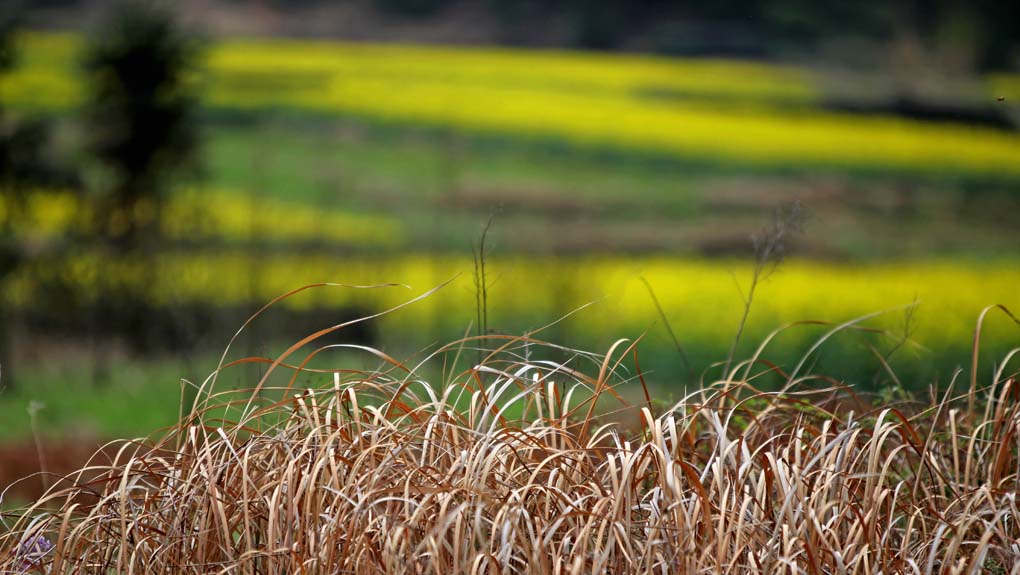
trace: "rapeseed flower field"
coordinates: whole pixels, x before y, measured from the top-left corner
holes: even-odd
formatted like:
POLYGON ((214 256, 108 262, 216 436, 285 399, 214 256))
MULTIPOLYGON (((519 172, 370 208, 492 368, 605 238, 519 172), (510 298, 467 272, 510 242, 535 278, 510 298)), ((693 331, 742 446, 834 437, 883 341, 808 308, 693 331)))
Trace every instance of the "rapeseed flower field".
MULTIPOLYGON (((997 303, 1019 309, 1020 268, 997 230, 948 216, 960 207, 1005 215, 1020 168, 1020 138, 1013 132, 971 125, 831 111, 822 80, 808 69, 764 63, 545 50, 224 38, 210 44, 192 81, 207 113, 206 156, 211 178, 176 188, 161 208, 165 245, 150 263, 138 255, 114 258, 91 245, 70 246, 66 253, 47 254, 89 220, 88 205, 69 191, 32 190, 10 230, 43 255, 5 279, 5 298, 28 315, 46 305, 40 285, 66 288, 87 308, 109 286, 128 287, 158 310, 193 309, 244 313, 302 285, 333 281, 356 285, 405 284, 367 291, 323 286, 280 302, 285 313, 312 315, 323 322, 390 309, 454 277, 454 282, 422 301, 372 322, 374 343, 412 356, 430 341, 446 341, 478 328, 470 249, 482 211, 498 199, 517 207, 496 224, 516 236, 563 233, 557 242, 502 245, 489 257, 488 326, 495 333, 520 335, 587 305, 546 331, 551 339, 590 349, 604 349, 617 337, 642 337, 643 365, 671 377, 684 373, 674 346, 682 345, 700 370, 725 357, 740 320, 753 263, 741 258, 754 219, 788 195, 786 185, 815 193, 822 225, 860 216, 862 234, 840 236, 834 226, 824 248, 786 262, 757 290, 739 352, 748 353, 772 330, 794 321, 840 322, 886 310, 864 323, 869 330, 840 335, 837 374, 866 374, 849 382, 865 385, 890 349, 941 376, 952 374, 982 308, 997 303), (931 248, 944 228, 970 234, 931 248), (632 252, 613 242, 613 232, 634 239, 632 252), (938 232, 922 222, 927 217, 942 218, 938 232), (966 188, 973 181, 988 184, 988 191, 966 188), (661 315, 643 280, 655 289, 661 315)), ((18 112, 71 118, 89 94, 79 67, 84 41, 75 34, 31 32, 19 36, 21 60, 0 86, 0 99, 18 112)), ((778 336, 773 361, 801 352, 828 327, 807 324, 778 336)), ((1016 341, 1015 326, 998 317, 984 327, 993 352, 1004 352, 1016 341)), ((1013 76, 988 78, 988 94, 1011 94, 1013 76)))
MULTIPOLYGON (((163 208, 162 230, 173 240, 210 240, 235 244, 256 237, 262 241, 330 244, 361 248, 387 248, 401 245, 405 238, 399 221, 380 214, 351 213, 340 210, 323 210, 318 207, 273 197, 246 195, 233 190, 201 188, 181 191, 173 195, 163 208)), ((10 222, 13 233, 36 242, 52 241, 66 234, 77 224, 89 221, 89 206, 70 192, 36 190, 27 194, 24 211, 10 222)), ((0 223, 9 217, 0 203, 0 223)))
MULTIPOLYGON (((585 54, 568 52, 365 44, 268 39, 230 40, 216 42, 209 48, 199 82, 207 106, 231 109, 278 109, 355 116, 372 120, 445 127, 511 136, 559 140, 586 146, 630 149, 707 161, 770 166, 805 166, 1005 175, 1011 177, 1020 173, 1020 136, 992 129, 962 125, 935 124, 878 115, 865 117, 828 111, 816 105, 822 95, 810 73, 795 68, 743 62, 686 60, 647 56, 585 54)), ((0 97, 13 105, 52 110, 72 106, 82 98, 82 81, 73 71, 80 40, 73 35, 32 33, 21 36, 27 58, 0 90, 0 97)))
MULTIPOLYGON (((565 339, 595 345, 612 333, 636 337, 647 331, 648 346, 672 345, 641 277, 652 285, 669 322, 683 340, 718 351, 732 338, 741 314, 741 294, 751 273, 751 263, 735 260, 594 256, 585 258, 509 257, 495 258, 489 265, 497 278, 488 293, 492 328, 508 333, 519 333, 537 328, 590 302, 591 307, 569 318, 559 328, 570 333, 565 339)), ((382 310, 392 308, 448 280, 455 281, 432 296, 379 321, 381 339, 396 342, 410 332, 417 338, 461 333, 474 317, 470 258, 427 255, 337 257, 328 253, 250 253, 236 248, 217 251, 170 254, 159 257, 150 294, 154 304, 206 303, 229 307, 257 305, 300 286, 336 277, 355 285, 377 285, 398 282, 405 286, 366 290, 322 288, 282 301, 281 306, 293 309, 345 309, 382 310)), ((903 335, 904 310, 913 303, 919 305, 908 334, 918 345, 938 349, 963 340, 973 332, 975 316, 987 305, 998 303, 1019 309, 1020 268, 1005 262, 926 261, 844 264, 797 260, 788 262, 759 288, 747 332, 756 340, 786 322, 805 320, 840 322, 871 313, 892 310, 867 324, 889 330, 888 343, 903 335)), ((57 275, 84 294, 93 293, 100 274, 106 282, 143 285, 153 270, 134 261, 103 261, 101 255, 84 253, 51 269, 40 267, 32 272, 45 277, 57 275)), ((33 292, 30 276, 10 282, 13 301, 29 302, 33 292)), ((987 329, 1001 339, 1015 341, 1015 326, 991 321, 987 329)))
MULTIPOLYGON (((398 282, 412 288, 375 290, 320 289, 314 296, 285 299, 283 307, 380 310, 390 308, 459 274, 461 281, 410 308, 381 320, 396 333, 404 333, 409 322, 417 333, 434 330, 446 335, 462 330, 474 315, 470 279, 473 264, 467 256, 399 250, 406 242, 401 220, 378 214, 351 213, 272 198, 249 196, 229 190, 197 189, 176 194, 164 208, 162 228, 171 240, 209 242, 219 248, 170 251, 160 256, 149 296, 156 305, 191 302, 230 306, 259 304, 301 285, 319 283, 325 278, 342 278, 345 283, 368 285, 398 282), (255 238, 264 245, 303 246, 295 251, 252 252, 249 243, 255 238), (355 251, 338 258, 330 249, 339 245, 355 251)), ((498 278, 489 289, 496 326, 515 332, 536 327, 589 302, 598 302, 594 309, 568 322, 585 341, 584 334, 629 333, 635 336, 660 321, 641 278, 657 288, 657 297, 671 320, 693 340, 717 346, 727 341, 739 319, 741 296, 754 264, 737 259, 712 260, 649 255, 639 257, 595 255, 568 258, 524 254, 498 256, 490 263, 498 278)), ((916 302, 921 306, 918 340, 931 345, 961 341, 980 309, 995 302, 1020 309, 1020 270, 1013 261, 943 259, 833 263, 805 260, 787 262, 761 287, 749 331, 761 335, 785 322, 795 320, 842 320, 916 302)), ((101 254, 85 252, 63 259, 42 263, 8 283, 13 303, 30 306, 36 277, 58 275, 83 293, 93 293, 99 274, 116 283, 141 285, 149 270, 128 259, 103 261, 101 254)), ((85 209, 70 193, 41 192, 28 195, 27 209, 13 225, 15 232, 40 245, 66 234, 85 209)), ((899 315, 892 314, 882 321, 897 325, 899 315)))

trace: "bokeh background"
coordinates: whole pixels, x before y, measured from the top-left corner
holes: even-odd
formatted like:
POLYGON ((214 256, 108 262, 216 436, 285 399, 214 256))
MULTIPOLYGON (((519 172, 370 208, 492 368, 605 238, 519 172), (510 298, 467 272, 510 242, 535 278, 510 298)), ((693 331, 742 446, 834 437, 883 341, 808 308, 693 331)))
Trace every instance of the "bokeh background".
MULTIPOLYGON (((958 0, 874 2, 767 0, 761 2, 456 0, 199 0, 170 3, 41 0, 0 6, 0 246, 0 487, 43 465, 54 471, 78 463, 106 438, 144 435, 176 421, 182 403, 214 368, 243 321, 276 295, 316 282, 400 286, 366 289, 323 287, 299 292, 258 316, 227 353, 228 359, 275 355, 313 330, 387 310, 453 279, 437 293, 395 313, 339 331, 322 342, 369 345, 410 361, 464 334, 519 334, 551 324, 539 336, 568 346, 603 352, 618 338, 643 337, 639 361, 655 394, 665 400, 722 373, 718 362, 748 356, 769 332, 786 323, 808 320, 836 324, 884 310, 810 355, 807 367, 886 398, 950 384, 967 367, 978 313, 992 303, 1020 309, 1020 3, 958 0)), ((764 355, 787 370, 832 326, 809 324, 783 331, 764 355)), ((985 323, 981 368, 1020 342, 1020 329, 998 312, 985 323)), ((221 375, 220 386, 251 386, 261 367, 246 364, 221 375)), ((323 361, 353 368, 375 366, 375 356, 338 350, 323 361)), ((34 479, 9 491, 4 505, 42 486, 34 479)))

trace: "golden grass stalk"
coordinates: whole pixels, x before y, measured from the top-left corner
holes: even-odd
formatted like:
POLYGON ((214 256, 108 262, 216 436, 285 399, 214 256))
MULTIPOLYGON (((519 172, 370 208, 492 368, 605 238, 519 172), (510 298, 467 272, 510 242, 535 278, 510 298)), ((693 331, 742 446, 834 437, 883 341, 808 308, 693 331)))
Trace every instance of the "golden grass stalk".
POLYGON ((775 393, 756 390, 758 360, 735 367, 746 376, 705 386, 666 408, 627 404, 615 388, 636 377, 623 366, 635 346, 619 341, 604 358, 576 351, 566 363, 533 359, 552 346, 528 337, 491 336, 457 341, 410 367, 377 350, 366 350, 385 363, 377 370, 310 370, 306 364, 325 347, 313 350, 301 365, 273 362, 296 376, 275 395, 210 390, 180 424, 152 442, 125 442, 108 463, 95 462, 59 482, 29 508, 5 515, 0 534, 0 573, 226 573, 249 574, 346 573, 554 573, 910 574, 1020 573, 1018 482, 1020 463, 1020 385, 1002 364, 987 385, 924 403, 876 406, 838 384, 818 389, 818 376, 804 376, 775 393), (431 363, 470 356, 459 352, 472 345, 492 350, 479 362, 434 383, 423 377, 431 363), (331 385, 298 391, 292 386, 299 372, 325 378, 331 385), (240 413, 235 422, 217 418, 223 413, 240 413))

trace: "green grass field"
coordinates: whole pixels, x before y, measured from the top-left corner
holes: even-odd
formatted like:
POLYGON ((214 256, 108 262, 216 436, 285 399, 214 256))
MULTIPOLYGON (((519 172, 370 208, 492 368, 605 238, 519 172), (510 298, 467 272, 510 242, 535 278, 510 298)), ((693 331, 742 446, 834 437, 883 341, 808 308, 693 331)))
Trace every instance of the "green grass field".
POLYGON ((787 168, 751 169, 722 164, 706 164, 646 154, 557 146, 553 143, 477 137, 458 133, 354 122, 313 125, 288 117, 251 126, 212 128, 207 141, 210 186, 321 206, 400 219, 408 246, 461 253, 490 213, 499 209, 496 230, 528 230, 498 238, 504 252, 556 253, 665 251, 683 255, 746 253, 748 236, 759 228, 773 209, 800 197, 825 233, 809 233, 804 239, 810 254, 830 259, 871 259, 945 256, 1002 257, 1014 254, 1008 214, 1016 210, 1017 183, 985 177, 906 176, 892 172, 832 172, 787 168))

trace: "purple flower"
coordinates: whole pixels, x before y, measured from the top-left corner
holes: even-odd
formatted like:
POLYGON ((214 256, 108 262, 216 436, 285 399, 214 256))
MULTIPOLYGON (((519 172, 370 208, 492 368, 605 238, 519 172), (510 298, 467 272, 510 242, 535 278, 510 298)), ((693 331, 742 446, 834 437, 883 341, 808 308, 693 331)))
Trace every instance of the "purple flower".
POLYGON ((44 535, 36 534, 23 541, 19 546, 17 551, 17 555, 22 561, 20 568, 22 572, 26 572, 35 567, 39 567, 42 561, 49 552, 53 549, 54 545, 44 535))

